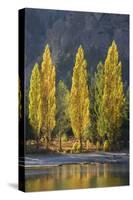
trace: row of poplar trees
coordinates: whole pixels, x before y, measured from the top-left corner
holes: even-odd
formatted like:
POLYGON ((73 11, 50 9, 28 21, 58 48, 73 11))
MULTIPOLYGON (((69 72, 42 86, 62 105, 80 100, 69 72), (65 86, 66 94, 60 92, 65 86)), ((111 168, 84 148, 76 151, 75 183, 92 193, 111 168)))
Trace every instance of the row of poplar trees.
POLYGON ((97 138, 101 143, 104 143, 105 139, 109 141, 110 146, 115 144, 118 139, 123 120, 123 114, 125 103, 124 88, 122 78, 122 64, 119 60, 118 49, 114 40, 108 50, 108 52, 104 64, 100 63, 98 64, 94 79, 93 98, 91 97, 88 77, 87 64, 82 46, 79 47, 76 54, 75 63, 73 70, 71 90, 69 91, 63 81, 60 80, 56 88, 56 68, 52 61, 51 53, 48 45, 46 45, 43 55, 43 59, 41 65, 35 64, 31 74, 29 96, 29 122, 36 135, 36 139, 38 142, 41 138, 45 138, 46 144, 46 148, 48 150, 53 130, 56 128, 58 133, 60 148, 61 150, 61 138, 62 134, 69 125, 71 127, 74 135, 79 141, 80 145, 80 152, 83 148, 82 144, 84 138, 91 133, 92 127, 95 130, 97 138))

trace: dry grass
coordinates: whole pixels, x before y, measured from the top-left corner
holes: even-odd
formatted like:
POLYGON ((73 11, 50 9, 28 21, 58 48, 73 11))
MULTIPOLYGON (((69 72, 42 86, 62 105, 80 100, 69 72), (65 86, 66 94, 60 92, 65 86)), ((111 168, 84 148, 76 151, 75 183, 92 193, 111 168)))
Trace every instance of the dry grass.
MULTIPOLYGON (((27 140, 25 146, 26 152, 37 152, 46 151, 45 144, 45 143, 46 142, 40 141, 38 150, 37 148, 37 144, 35 140, 27 140)), ((65 153, 71 153, 72 151, 73 144, 76 142, 79 142, 76 139, 72 138, 71 138, 66 141, 62 141, 62 151, 65 153)), ((96 150, 96 145, 93 144, 88 141, 83 141, 82 146, 83 144, 83 152, 97 151, 96 150)), ((59 140, 56 138, 55 138, 50 142, 49 146, 49 150, 55 152, 59 152, 59 140)))

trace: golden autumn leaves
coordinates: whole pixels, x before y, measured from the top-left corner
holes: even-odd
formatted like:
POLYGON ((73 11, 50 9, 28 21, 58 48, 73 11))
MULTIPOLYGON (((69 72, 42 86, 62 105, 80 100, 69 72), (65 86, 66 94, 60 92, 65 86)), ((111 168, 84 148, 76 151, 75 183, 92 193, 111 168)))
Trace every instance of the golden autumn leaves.
POLYGON ((104 64, 100 63, 99 64, 97 68, 97 73, 95 73, 95 101, 96 123, 98 135, 101 137, 102 142, 104 142, 105 135, 107 137, 110 144, 110 145, 116 143, 117 140, 119 135, 118 131, 122 124, 123 111, 125 99, 122 78, 122 66, 120 61, 119 63, 119 59, 118 50, 115 41, 113 41, 111 46, 109 48, 106 59, 104 64))
POLYGON ((38 64, 35 64, 34 68, 33 68, 30 81, 29 102, 29 120, 31 125, 33 129, 37 134, 38 137, 45 137, 47 146, 48 149, 48 144, 50 139, 52 130, 55 126, 55 115, 56 109, 55 88, 55 75, 56 77, 55 71, 55 67, 52 62, 50 50, 48 45, 47 45, 44 52, 43 57, 43 59, 40 70, 38 64))
MULTIPOLYGON (((97 113, 96 124, 98 133, 102 138, 106 133, 111 142, 115 137, 117 127, 118 129, 121 125, 122 119, 122 115, 121 115, 124 103, 124 97, 122 77, 121 70, 121 62, 119 62, 118 53, 117 47, 114 41, 110 47, 104 64, 99 67, 99 74, 96 74, 97 81, 95 96, 96 105, 95 112, 97 113)), ((41 66, 35 65, 32 71, 30 82, 29 101, 29 120, 31 125, 33 129, 36 133, 37 137, 45 137, 46 143, 46 148, 48 148, 48 144, 51 138, 51 134, 56 124, 56 87, 55 83, 56 81, 56 72, 55 67, 52 61, 50 50, 48 45, 46 45, 41 66)), ((79 139, 80 145, 80 149, 82 152, 82 139, 85 133, 85 131, 93 122, 90 116, 90 102, 88 81, 87 62, 84 55, 84 51, 81 45, 78 49, 76 56, 74 68, 73 67, 72 84, 70 94, 69 113, 70 117, 71 127, 73 131, 74 136, 79 139)))
POLYGON ((71 124, 73 131, 74 134, 76 138, 79 138, 80 144, 80 148, 82 151, 82 138, 85 130, 90 123, 89 106, 90 105, 89 100, 89 94, 87 81, 88 77, 87 70, 87 63, 84 57, 84 52, 82 47, 80 46, 76 55, 76 59, 74 68, 73 69, 72 85, 71 89, 70 102, 70 114, 71 124))
POLYGON ((104 116, 103 120, 105 121, 105 127, 107 135, 111 143, 114 139, 115 141, 115 135, 117 138, 117 131, 120 127, 122 122, 122 112, 124 104, 125 99, 124 96, 123 86, 122 77, 122 66, 120 61, 119 63, 118 52, 117 47, 114 41, 113 41, 111 46, 108 51, 108 54, 105 61, 104 68, 104 81, 103 96, 102 100, 103 108, 104 116))

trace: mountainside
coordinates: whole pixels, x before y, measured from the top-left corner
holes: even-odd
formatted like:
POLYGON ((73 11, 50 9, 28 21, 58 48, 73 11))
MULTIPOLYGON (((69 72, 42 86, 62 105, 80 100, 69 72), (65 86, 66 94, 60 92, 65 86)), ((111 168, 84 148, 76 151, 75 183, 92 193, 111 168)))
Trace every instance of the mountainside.
POLYGON ((52 53, 53 61, 56 65, 57 76, 57 80, 62 79, 66 80, 72 72, 76 51, 80 44, 82 45, 85 51, 85 55, 88 62, 88 68, 91 75, 95 70, 96 66, 100 60, 104 62, 107 52, 107 50, 112 41, 115 40, 118 47, 120 59, 122 62, 123 78, 128 84, 129 60, 129 16, 127 15, 114 14, 94 13, 79 12, 65 11, 45 10, 35 9, 26 9, 26 21, 25 38, 26 36, 25 56, 27 85, 28 86, 29 79, 33 65, 37 62, 41 63, 42 55, 43 51, 46 44, 48 43, 51 49, 52 53))

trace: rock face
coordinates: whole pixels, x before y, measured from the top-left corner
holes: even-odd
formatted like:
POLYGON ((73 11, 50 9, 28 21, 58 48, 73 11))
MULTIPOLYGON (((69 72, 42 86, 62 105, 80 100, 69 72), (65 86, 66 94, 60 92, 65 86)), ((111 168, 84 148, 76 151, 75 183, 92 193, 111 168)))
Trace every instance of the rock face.
POLYGON ((30 74, 32 69, 35 62, 39 62, 40 63, 44 46, 48 43, 52 51, 53 60, 56 65, 57 69, 57 79, 67 79, 67 75, 71 74, 74 63, 74 59, 77 49, 80 44, 84 47, 89 70, 91 74, 95 71, 96 66, 100 60, 104 62, 106 56, 107 50, 113 39, 115 40, 118 46, 120 59, 122 61, 123 69, 123 78, 128 84, 129 60, 129 16, 127 15, 114 14, 96 13, 77 12, 67 11, 44 10, 36 9, 26 9, 26 47, 26 68, 27 80, 29 80, 30 74))

